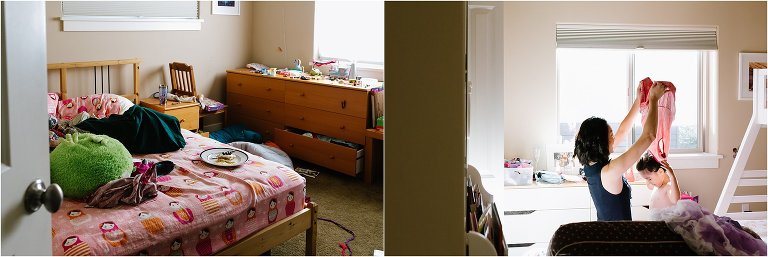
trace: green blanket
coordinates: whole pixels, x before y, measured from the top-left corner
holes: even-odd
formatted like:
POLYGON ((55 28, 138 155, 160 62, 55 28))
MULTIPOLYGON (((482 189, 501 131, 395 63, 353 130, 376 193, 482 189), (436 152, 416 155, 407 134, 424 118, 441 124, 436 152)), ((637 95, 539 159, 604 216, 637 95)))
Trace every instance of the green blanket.
POLYGON ((107 118, 101 119, 92 118, 81 122, 75 126, 86 131, 96 134, 106 135, 119 141, 128 149, 131 154, 140 154, 161 153, 175 151, 187 145, 181 133, 178 119, 172 116, 158 112, 154 110, 135 105, 127 110, 121 115, 112 115, 107 118))

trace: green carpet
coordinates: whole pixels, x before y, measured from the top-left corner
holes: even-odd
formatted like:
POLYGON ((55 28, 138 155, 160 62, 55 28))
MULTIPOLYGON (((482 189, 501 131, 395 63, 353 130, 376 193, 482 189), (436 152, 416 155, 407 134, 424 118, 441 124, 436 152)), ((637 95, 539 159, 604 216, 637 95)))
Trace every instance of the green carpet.
MULTIPOLYGON (((318 217, 334 220, 352 231, 356 234, 356 238, 349 244, 354 256, 369 256, 373 254, 374 249, 383 250, 383 193, 381 181, 370 186, 361 179, 352 177, 307 163, 297 162, 295 166, 319 171, 320 175, 315 178, 307 178, 307 193, 311 200, 319 205, 318 217)), ((351 237, 349 233, 332 223, 318 220, 317 254, 321 256, 338 256, 342 254, 339 244, 351 237)), ((271 256, 305 256, 305 234, 302 233, 272 249, 271 256)))

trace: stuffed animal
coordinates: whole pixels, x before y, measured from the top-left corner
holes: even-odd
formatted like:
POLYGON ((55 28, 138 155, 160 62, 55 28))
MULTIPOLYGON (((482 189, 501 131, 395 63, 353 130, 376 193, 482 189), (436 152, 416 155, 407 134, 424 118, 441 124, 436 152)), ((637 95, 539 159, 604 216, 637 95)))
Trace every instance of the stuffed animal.
POLYGON ((69 134, 59 140, 59 145, 50 153, 51 175, 51 182, 57 184, 62 188, 65 197, 73 199, 81 199, 96 191, 99 187, 113 180, 129 175, 133 168, 132 158, 128 150, 117 140, 104 135, 96 135, 88 133, 69 134))

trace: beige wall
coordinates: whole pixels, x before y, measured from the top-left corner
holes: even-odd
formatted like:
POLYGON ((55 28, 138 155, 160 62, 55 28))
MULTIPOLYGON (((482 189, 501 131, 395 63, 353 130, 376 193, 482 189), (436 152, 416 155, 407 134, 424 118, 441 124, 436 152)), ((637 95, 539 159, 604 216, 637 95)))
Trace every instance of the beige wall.
MULTIPOLYGON (((533 148, 539 145, 555 143, 557 110, 556 106, 555 23, 671 24, 676 25, 717 25, 719 29, 719 59, 717 63, 717 86, 713 93, 716 102, 711 103, 716 115, 714 124, 717 153, 723 155, 718 169, 677 170, 682 190, 692 191, 700 195, 703 207, 713 210, 733 161, 731 149, 739 146, 751 114, 751 101, 737 101, 738 52, 766 52, 766 2, 506 2, 505 7, 505 99, 515 99, 505 102, 505 157, 520 156, 530 157, 533 148), (525 124, 520 124, 518 119, 511 118, 521 116, 527 117, 525 124)), ((766 168, 766 139, 764 129, 754 148, 748 168, 766 168)))
MULTIPOLYGON (((242 67, 251 62, 252 44, 254 29, 252 2, 242 1, 239 16, 211 15, 211 5, 209 1, 200 1, 200 18, 204 20, 201 31, 153 31, 131 32, 62 32, 61 15, 61 1, 46 2, 46 9, 48 63, 135 58, 144 59, 140 71, 140 98, 149 97, 163 81, 163 67, 174 61, 186 62, 194 66, 198 93, 216 99, 224 100, 226 77, 226 69, 242 67)), ((69 84, 84 83, 92 89, 93 77, 89 75, 78 76, 73 74, 69 80, 69 84)), ((49 73, 49 91, 58 91, 58 73, 49 73)), ((119 73, 110 75, 122 78, 126 83, 131 74, 123 75, 119 73)), ((71 95, 89 93, 89 91, 78 91, 70 89, 71 95)), ((130 93, 130 87, 125 88, 122 93, 130 93)))
POLYGON ((385 150, 384 199, 385 233, 384 250, 387 255, 466 255, 464 218, 465 210, 464 182, 466 163, 466 90, 465 65, 466 43, 466 2, 425 3, 421 2, 385 2, 385 53, 387 90, 385 150), (439 60, 428 65, 416 60, 439 60))
POLYGON ((254 18, 252 49, 252 58, 255 62, 264 64, 268 66, 282 68, 291 66, 294 59, 300 59, 306 68, 313 59, 314 54, 314 2, 253 2, 254 18))

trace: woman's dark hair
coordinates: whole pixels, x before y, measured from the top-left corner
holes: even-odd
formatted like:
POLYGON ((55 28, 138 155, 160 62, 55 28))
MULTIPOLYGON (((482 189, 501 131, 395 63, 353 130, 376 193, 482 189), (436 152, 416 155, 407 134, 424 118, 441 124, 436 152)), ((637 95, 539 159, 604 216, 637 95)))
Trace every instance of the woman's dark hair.
POLYGON ((643 171, 644 170, 650 172, 656 172, 661 168, 661 164, 650 154, 647 151, 640 159, 637 163, 635 168, 639 171, 643 171))
POLYGON ((575 139, 574 155, 582 165, 587 166, 590 162, 603 163, 603 164, 609 162, 609 125, 604 119, 596 117, 590 117, 583 121, 575 139))

